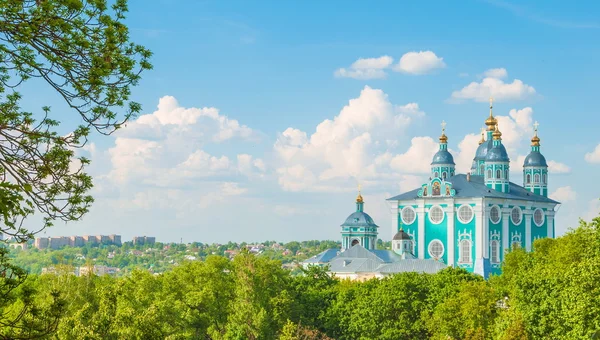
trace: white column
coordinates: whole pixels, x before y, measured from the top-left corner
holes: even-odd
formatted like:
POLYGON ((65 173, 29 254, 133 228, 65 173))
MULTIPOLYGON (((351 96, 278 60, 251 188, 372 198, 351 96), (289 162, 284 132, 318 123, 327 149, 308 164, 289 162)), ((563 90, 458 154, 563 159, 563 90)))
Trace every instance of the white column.
POLYGON ((475 218, 475 261, 483 257, 484 239, 484 235, 482 207, 481 203, 474 206, 475 218))
POLYGON ((399 216, 398 201, 390 201, 389 203, 392 216, 392 224, 391 224, 393 229, 392 232, 392 237, 396 234, 399 228, 399 216))
POLYGON ((482 203, 483 209, 482 207, 483 212, 484 212, 482 217, 483 219, 483 224, 484 228, 483 235, 484 240, 483 245, 484 243, 483 253, 483 257, 486 258, 490 258, 489 254, 490 244, 489 222, 490 209, 485 202, 484 200, 482 203))
POLYGON ((525 219, 525 247, 527 252, 531 251, 532 247, 531 223, 532 215, 532 211, 528 209, 523 211, 523 216, 525 219))
POLYGON ((510 239, 509 230, 509 220, 510 210, 507 208, 503 208, 502 211, 502 232, 501 236, 502 242, 503 254, 510 249, 509 244, 509 237, 510 239))
POLYGON ((555 233, 554 232, 554 220, 555 212, 553 211, 546 211, 547 229, 547 237, 550 238, 554 238, 555 233))
POLYGON ((417 214, 418 226, 418 259, 425 259, 425 209, 423 204, 419 204, 419 206, 416 210, 417 214))
POLYGON ((447 243, 448 251, 447 249, 448 261, 448 266, 454 266, 455 258, 455 251, 456 247, 455 236, 455 211, 454 204, 452 201, 448 206, 446 211, 447 215, 447 243))

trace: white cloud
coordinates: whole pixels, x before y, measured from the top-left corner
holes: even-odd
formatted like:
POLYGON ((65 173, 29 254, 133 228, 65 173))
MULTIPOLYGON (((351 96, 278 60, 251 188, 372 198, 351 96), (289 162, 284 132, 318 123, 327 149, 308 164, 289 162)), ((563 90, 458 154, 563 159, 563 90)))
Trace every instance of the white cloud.
POLYGON ((397 155, 391 159, 390 163, 391 169, 404 173, 421 174, 430 172, 430 164, 433 156, 439 148, 439 144, 430 137, 412 137, 410 148, 405 153, 397 155))
POLYGON ((505 68, 496 68, 492 69, 489 69, 484 72, 484 76, 487 77, 501 79, 507 78, 508 76, 508 74, 505 68))
POLYGON ((598 144, 594 150, 592 152, 586 153, 584 157, 586 162, 591 163, 600 163, 600 144, 598 144))
POLYGON ((390 66, 393 62, 393 58, 389 56, 382 56, 377 58, 361 58, 356 61, 348 68, 341 68, 335 71, 334 75, 337 77, 342 77, 366 80, 367 79, 372 79, 385 78, 387 75, 384 70, 390 66))
POLYGON ((408 52, 401 57, 399 63, 393 67, 395 71, 405 73, 416 75, 420 75, 429 73, 436 69, 444 68, 446 65, 441 57, 436 56, 435 52, 429 51, 421 51, 419 52, 408 52))
POLYGON ((587 222, 590 222, 591 220, 600 216, 600 200, 598 199, 593 199, 588 202, 588 207, 581 218, 587 222))
POLYGON ((317 126, 314 133, 309 136, 306 132, 290 127, 280 134, 275 143, 274 149, 280 163, 277 170, 279 184, 285 190, 291 191, 310 190, 340 190, 339 183, 359 179, 364 180, 376 177, 379 167, 389 167, 389 162, 382 164, 379 157, 387 151, 384 149, 392 138, 397 139, 397 134, 407 127, 413 120, 425 116, 416 102, 400 106, 392 105, 383 91, 365 86, 358 98, 353 99, 332 119, 326 119, 317 126), (375 159, 379 159, 379 165, 375 164, 375 159))
POLYGON ((576 193, 571 186, 564 186, 558 188, 552 193, 548 196, 553 199, 558 201, 562 203, 573 201, 577 198, 577 194, 576 193))
POLYGON ((571 172, 571 168, 567 165, 563 163, 558 162, 551 160, 550 160, 546 163, 548 163, 548 170, 550 174, 564 174, 569 173, 571 172))
POLYGON ((485 77, 480 83, 476 82, 472 82, 460 90, 452 93, 451 98, 453 101, 472 100, 479 102, 487 102, 491 96, 497 101, 502 101, 521 100, 529 98, 536 94, 535 88, 529 85, 525 84, 520 79, 514 79, 511 84, 502 80, 508 76, 506 69, 491 69, 484 72, 485 77))

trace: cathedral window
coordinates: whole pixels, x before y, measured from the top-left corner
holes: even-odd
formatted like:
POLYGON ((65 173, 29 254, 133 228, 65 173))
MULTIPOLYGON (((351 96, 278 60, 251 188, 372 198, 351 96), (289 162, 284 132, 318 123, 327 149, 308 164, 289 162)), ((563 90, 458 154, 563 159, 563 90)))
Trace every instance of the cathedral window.
POLYGON ((492 177, 492 170, 490 169, 489 168, 487 172, 487 176, 490 180, 492 177))
POLYGON ((547 182, 547 175, 545 174, 543 174, 542 178, 543 176, 543 184, 546 184, 547 182))
POLYGON ((491 252, 491 263, 499 263, 500 261, 500 248, 499 241, 495 240, 493 240, 490 242, 491 252))
POLYGON ((460 241, 460 245, 459 250, 460 253, 459 258, 459 262, 462 263, 471 263, 471 243, 469 240, 465 239, 460 241))
POLYGON ((434 178, 438 178, 439 177, 439 173, 437 172, 438 171, 434 172, 434 178))
POLYGON ((441 223, 444 218, 444 212, 441 207, 437 206, 433 206, 429 211, 429 218, 432 223, 437 224, 441 223))
POLYGON ((415 210, 412 207, 408 206, 404 208, 403 208, 401 212, 401 216, 402 222, 406 225, 408 225, 413 224, 416 218, 416 214, 415 210))
POLYGON ((499 222, 500 220, 500 211, 499 207, 495 206, 493 206, 490 210, 490 220, 495 224, 499 222))
POLYGON ((430 242, 428 248, 429 255, 433 258, 438 259, 442 258, 442 257, 444 253, 444 247, 441 241, 440 241, 436 239, 430 242))
POLYGON ((485 173, 485 169, 484 164, 481 164, 480 167, 480 175, 483 175, 485 173))
POLYGON ((533 216, 534 224, 535 222, 536 226, 540 227, 543 225, 544 221, 544 213, 542 209, 539 208, 535 210, 533 216))
POLYGON ((470 222, 473 218, 474 215, 473 210, 470 205, 462 205, 458 210, 458 218, 461 223, 466 224, 470 222))
POLYGON ((505 171, 505 178, 508 179, 509 177, 509 172, 507 168, 505 171))
POLYGON ((496 169, 496 178, 500 179, 501 177, 502 179, 502 172, 499 168, 497 171, 496 169))
POLYGON ((534 174, 534 183, 536 183, 536 184, 540 182, 540 175, 538 174, 534 174))
POLYGON ((531 183, 531 176, 532 175, 528 174, 526 176, 526 182, 527 184, 531 183))
POLYGON ((513 249, 517 249, 521 247, 521 243, 520 240, 513 240, 511 245, 513 249))
POLYGON ((442 178, 445 180, 447 176, 447 172, 444 171, 442 174, 442 178))
POLYGON ((514 225, 518 225, 521 223, 522 217, 522 212, 520 208, 518 207, 514 207, 511 212, 511 218, 512 222, 514 225))

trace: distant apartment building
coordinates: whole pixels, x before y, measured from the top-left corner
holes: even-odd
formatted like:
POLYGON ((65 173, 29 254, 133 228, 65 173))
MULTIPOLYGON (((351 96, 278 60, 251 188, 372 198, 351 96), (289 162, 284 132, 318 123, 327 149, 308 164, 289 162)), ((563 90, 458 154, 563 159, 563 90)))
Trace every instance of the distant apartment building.
POLYGON ((133 244, 136 245, 151 245, 155 244, 155 237, 141 236, 137 236, 133 237, 133 244))
POLYGON ((89 235, 79 236, 57 237, 39 237, 35 239, 34 246, 38 249, 59 249, 65 246, 77 247, 81 247, 87 244, 96 245, 100 244, 121 246, 121 236, 112 234, 113 235, 95 235, 91 236, 89 235))
POLYGON ((53 266, 49 267, 42 268, 42 274, 52 274, 59 275, 67 273, 72 274, 78 276, 86 276, 92 274, 100 276, 105 275, 109 275, 114 276, 121 270, 116 267, 110 267, 102 265, 95 265, 93 266, 71 267, 70 268, 66 267, 59 269, 53 266))

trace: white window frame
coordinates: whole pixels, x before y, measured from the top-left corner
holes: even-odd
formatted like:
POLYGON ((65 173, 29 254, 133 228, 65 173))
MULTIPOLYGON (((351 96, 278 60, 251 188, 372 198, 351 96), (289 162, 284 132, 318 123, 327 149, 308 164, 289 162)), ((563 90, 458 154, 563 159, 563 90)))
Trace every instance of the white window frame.
POLYGON ((462 204, 457 210, 457 216, 459 221, 463 224, 467 224, 471 222, 473 220, 474 216, 474 212, 473 208, 470 205, 466 204, 462 204), (466 220, 463 220, 461 217, 460 210, 464 208, 462 207, 465 207, 469 209, 471 213, 471 215, 470 219, 466 220))
POLYGON ((543 180, 543 184, 547 184, 547 175, 545 172, 542 176, 543 180))
POLYGON ((417 217, 417 214, 415 210, 412 206, 405 206, 401 211, 401 219, 404 225, 410 225, 414 223, 417 217), (405 210, 410 210, 412 211, 414 215, 413 219, 409 222, 406 219, 405 221, 404 214, 405 210))
POLYGON ((459 241, 459 258, 458 262, 462 264, 472 263, 472 242, 468 239, 463 239, 459 241), (464 244, 468 245, 468 259, 469 260, 465 261, 464 260, 467 256, 465 256, 465 253, 463 247, 464 244))
POLYGON ((516 206, 511 209, 510 218, 511 222, 516 226, 521 224, 523 220, 523 213, 520 207, 516 206), (516 210, 518 210, 519 214, 519 219, 518 223, 515 223, 513 212, 516 210))
POLYGON ((487 172, 488 176, 486 176, 490 179, 492 178, 493 172, 491 169, 488 169, 487 172))
POLYGON ((502 177, 502 170, 498 169, 496 171, 496 177, 497 179, 501 179, 502 177))
POLYGON ((490 214, 489 218, 492 223, 494 224, 498 224, 501 220, 502 216, 501 217, 502 213, 500 207, 496 205, 495 205, 490 208, 490 214), (491 212, 494 208, 495 209, 498 211, 498 219, 497 221, 493 221, 491 212))
POLYGON ((532 217, 533 217, 534 224, 538 227, 544 226, 543 225, 545 221, 545 215, 544 211, 540 208, 536 208, 538 209, 535 209, 532 217), (537 211, 541 212, 542 219, 541 223, 538 224, 536 221, 535 216, 536 212, 539 212, 537 211))
POLYGON ((534 182, 535 184, 539 184, 540 182, 540 175, 541 174, 538 173, 534 174, 534 182))
POLYGON ((429 254, 431 258, 439 259, 443 258, 443 257, 445 253, 445 248, 443 242, 442 243, 439 239, 435 239, 431 241, 428 246, 428 254, 429 254), (431 251, 432 245, 435 243, 439 243, 442 249, 441 253, 439 256, 439 257, 434 256, 431 251))
POLYGON ((444 221, 445 217, 445 212, 443 208, 441 206, 437 205, 434 205, 430 207, 428 213, 428 217, 430 222, 437 225, 441 224, 444 221), (431 212, 434 208, 438 208, 440 209, 442 213, 442 217, 440 221, 437 222, 431 219, 432 215, 431 212))
POLYGON ((500 244, 499 240, 491 240, 490 243, 490 255, 491 253, 490 259, 491 263, 498 264, 496 263, 500 263, 500 244), (496 247, 495 252, 494 249, 494 244, 496 247))
POLYGON ((527 173, 529 174, 526 174, 526 184, 530 184, 531 182, 531 174, 527 173))

